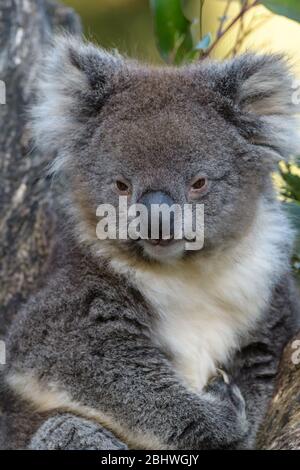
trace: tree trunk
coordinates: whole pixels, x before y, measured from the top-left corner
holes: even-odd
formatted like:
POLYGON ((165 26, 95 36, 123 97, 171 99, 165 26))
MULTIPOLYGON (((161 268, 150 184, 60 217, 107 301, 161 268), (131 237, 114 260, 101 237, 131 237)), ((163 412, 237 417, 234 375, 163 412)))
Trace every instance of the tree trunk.
POLYGON ((26 112, 34 96, 33 87, 37 71, 38 60, 42 53, 43 47, 49 43, 57 28, 63 28, 74 34, 79 34, 81 30, 80 21, 73 11, 51 0, 0 0, 0 75, 2 95, 0 101, 0 121, 1 125, 0 142, 0 320, 0 338, 4 336, 7 327, 22 302, 27 299, 43 274, 53 246, 56 219, 52 210, 53 197, 50 182, 45 176, 47 164, 54 155, 41 155, 32 148, 29 135, 26 112), (6 89, 6 104, 3 104, 3 81, 6 89))
MULTIPOLYGON (((0 145, 0 338, 4 336, 7 328, 23 301, 27 300, 31 292, 42 277, 53 250, 57 220, 52 209, 54 198, 49 180, 45 177, 47 164, 53 157, 49 148, 49 155, 42 155, 32 148, 30 140, 26 114, 26 110, 34 97, 34 82, 37 72, 37 64, 44 47, 51 39, 57 27, 62 27, 75 35, 81 32, 80 22, 73 11, 51 0, 0 0, 0 80, 6 84, 6 104, 2 104, 3 83, 0 82, 0 120, 1 126, 0 145)), ((292 349, 292 345, 299 347, 298 343, 291 343, 286 349, 282 359, 276 392, 259 435, 259 447, 266 449, 300 449, 300 353, 292 349)))
POLYGON ((281 361, 276 390, 258 437, 258 447, 262 449, 275 450, 300 450, 300 333, 286 347, 281 361))

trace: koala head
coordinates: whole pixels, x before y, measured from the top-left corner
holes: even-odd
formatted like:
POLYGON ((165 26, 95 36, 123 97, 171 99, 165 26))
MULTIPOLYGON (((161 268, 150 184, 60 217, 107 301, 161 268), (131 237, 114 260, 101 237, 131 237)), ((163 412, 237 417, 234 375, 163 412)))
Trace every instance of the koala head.
POLYGON ((96 240, 97 206, 105 204, 118 208, 120 195, 125 196, 129 206, 140 202, 149 208, 153 203, 183 206, 189 204, 194 212, 198 203, 204 206, 204 245, 201 252, 219 249, 242 236, 252 224, 259 204, 264 199, 269 200, 273 198, 269 175, 279 160, 297 152, 299 140, 295 118, 296 106, 292 104, 293 81, 287 65, 282 56, 246 54, 225 62, 205 61, 182 67, 156 67, 143 65, 68 37, 59 37, 47 56, 37 88, 37 99, 32 111, 33 131, 37 145, 44 151, 56 152, 52 172, 64 175, 69 211, 82 240, 92 241, 102 252, 106 251, 112 257, 116 252, 163 262, 194 255, 195 250, 186 250, 184 240, 158 238, 145 240, 137 239, 96 240))

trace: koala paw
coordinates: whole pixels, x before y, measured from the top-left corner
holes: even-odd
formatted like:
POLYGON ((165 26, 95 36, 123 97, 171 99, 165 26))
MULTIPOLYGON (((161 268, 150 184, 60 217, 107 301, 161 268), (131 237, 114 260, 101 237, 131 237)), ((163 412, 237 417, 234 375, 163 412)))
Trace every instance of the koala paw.
POLYGON ((220 442, 220 447, 229 448, 234 448, 238 447, 238 444, 244 440, 247 435, 249 427, 246 412, 245 402, 240 390, 223 371, 218 371, 219 375, 213 378, 206 386, 204 392, 214 406, 215 412, 215 417, 213 421, 215 424, 216 439, 220 442))
POLYGON ((70 414, 60 414, 46 420, 32 438, 28 449, 37 450, 127 450, 127 446, 120 441, 111 433, 99 425, 91 421, 86 420, 70 414))

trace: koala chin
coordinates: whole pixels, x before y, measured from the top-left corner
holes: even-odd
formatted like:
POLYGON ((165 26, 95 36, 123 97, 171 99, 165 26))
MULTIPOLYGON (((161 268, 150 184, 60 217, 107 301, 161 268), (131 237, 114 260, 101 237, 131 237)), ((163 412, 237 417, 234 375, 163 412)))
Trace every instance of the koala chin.
POLYGON ((185 251, 184 241, 178 240, 179 241, 174 241, 167 245, 155 244, 146 241, 142 241, 143 247, 142 245, 144 257, 151 259, 156 260, 163 263, 173 262, 180 258, 184 255, 185 251))
POLYGON ((15 317, 7 341, 7 365, 4 372, 5 405, 1 441, 4 448, 55 448, 234 449, 255 447, 256 435, 274 390, 278 364, 283 348, 299 326, 299 308, 290 268, 293 233, 273 189, 271 175, 278 162, 299 151, 297 108, 292 101, 293 78, 286 60, 278 55, 247 54, 222 62, 206 60, 181 67, 157 67, 145 65, 64 35, 44 55, 40 79, 36 85, 37 97, 31 113, 33 137, 40 151, 53 153, 52 171, 64 222, 59 244, 59 254, 51 265, 43 286, 15 317), (117 209, 120 196, 124 196, 129 205, 142 204, 150 209, 155 204, 190 206, 194 214, 199 203, 204 207, 204 244, 199 250, 188 250, 184 239, 175 240, 173 227, 168 239, 158 236, 146 239, 100 239, 96 235, 98 207, 104 204, 117 209))

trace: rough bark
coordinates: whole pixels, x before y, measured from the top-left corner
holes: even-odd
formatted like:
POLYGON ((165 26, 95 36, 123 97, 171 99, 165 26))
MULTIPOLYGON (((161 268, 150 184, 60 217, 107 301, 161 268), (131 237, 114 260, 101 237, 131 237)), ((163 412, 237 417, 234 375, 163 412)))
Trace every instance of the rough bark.
POLYGON ((4 334, 7 327, 22 302, 26 300, 42 275, 52 250, 56 220, 52 210, 53 197, 50 182, 45 177, 47 164, 53 156, 40 154, 32 148, 29 135, 26 111, 32 100, 38 60, 45 46, 58 28, 63 28, 75 34, 80 32, 80 23, 73 11, 51 0, 0 0, 0 79, 6 84, 6 104, 0 104, 0 289, 0 337, 4 334))
POLYGON ((276 390, 260 432, 258 439, 258 447, 262 449, 275 450, 300 450, 300 332, 286 347, 281 361, 276 390))
MULTIPOLYGON (((49 148, 49 155, 42 155, 32 148, 29 135, 26 111, 34 96, 33 86, 37 71, 38 60, 45 46, 53 35, 57 27, 62 27, 75 34, 80 34, 80 22, 71 10, 51 0, 0 0, 0 79, 6 83, 6 104, 0 104, 0 308, 0 337, 4 335, 8 325, 23 301, 27 299, 42 277, 54 244, 54 237, 57 220, 52 209, 54 197, 51 191, 50 181, 45 178, 45 169, 52 156, 49 148)), ((300 365, 296 355, 296 361, 292 362, 292 356, 295 352, 292 342, 286 349, 282 359, 277 389, 259 436, 259 447, 266 449, 300 449, 300 365)))

